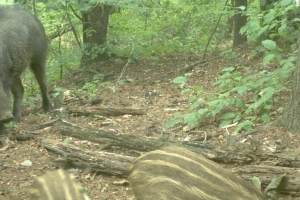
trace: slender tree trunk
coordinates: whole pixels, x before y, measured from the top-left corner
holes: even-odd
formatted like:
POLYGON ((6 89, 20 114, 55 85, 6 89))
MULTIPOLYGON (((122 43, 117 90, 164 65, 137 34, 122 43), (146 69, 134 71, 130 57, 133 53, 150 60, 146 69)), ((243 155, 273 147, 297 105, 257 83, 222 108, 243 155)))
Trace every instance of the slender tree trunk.
POLYGON ((299 43, 298 48, 297 64, 293 76, 293 88, 291 92, 291 96, 288 104, 285 108, 283 115, 279 120, 279 124, 283 126, 286 130, 291 131, 299 131, 300 129, 300 45, 299 43))
POLYGON ((96 5, 87 12, 82 13, 83 27, 83 40, 84 52, 81 59, 81 65, 85 65, 105 60, 108 58, 107 54, 105 50, 105 46, 107 37, 107 28, 109 19, 109 15, 111 6, 107 6, 102 4, 100 5, 96 5))
MULTIPOLYGON (((234 36, 233 45, 234 47, 243 43, 247 41, 247 39, 246 35, 241 35, 240 32, 241 27, 243 27, 247 22, 247 17, 240 12, 239 12, 235 14, 234 19, 234 36)), ((245 6, 243 7, 247 8, 247 0, 235 0, 235 7, 237 8, 241 6, 245 6)))

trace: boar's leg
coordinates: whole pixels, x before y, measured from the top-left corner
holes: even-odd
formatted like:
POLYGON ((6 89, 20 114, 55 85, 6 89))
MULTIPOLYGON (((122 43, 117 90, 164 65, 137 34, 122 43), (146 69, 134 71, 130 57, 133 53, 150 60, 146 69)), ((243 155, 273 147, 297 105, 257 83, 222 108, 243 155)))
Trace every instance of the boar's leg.
POLYGON ((39 85, 42 96, 42 105, 44 112, 48 112, 51 111, 52 107, 48 92, 46 81, 44 61, 44 59, 34 59, 32 60, 31 69, 33 72, 39 85))
POLYGON ((20 122, 21 116, 21 108, 24 91, 24 88, 21 81, 20 77, 15 77, 13 83, 11 90, 14 97, 13 111, 14 121, 16 122, 20 122))

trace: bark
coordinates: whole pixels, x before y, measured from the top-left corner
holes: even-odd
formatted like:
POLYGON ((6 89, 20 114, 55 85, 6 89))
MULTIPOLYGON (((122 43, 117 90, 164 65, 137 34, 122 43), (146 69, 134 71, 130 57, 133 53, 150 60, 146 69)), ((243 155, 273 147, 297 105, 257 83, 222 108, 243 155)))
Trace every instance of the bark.
POLYGON ((91 107, 85 106, 87 107, 68 107, 67 110, 70 114, 74 114, 78 116, 98 115, 109 116, 116 116, 128 114, 129 115, 143 115, 147 113, 143 110, 134 108, 103 108, 95 106, 89 106, 91 107))
POLYGON ((46 139, 41 142, 43 147, 47 149, 50 153, 61 156, 61 158, 56 160, 57 162, 62 163, 69 165, 75 166, 82 169, 88 169, 93 172, 100 172, 112 175, 126 176, 126 170, 129 165, 136 157, 125 156, 101 151, 90 151, 86 149, 79 148, 69 144, 63 144, 51 139, 46 139))
POLYGON ((158 148, 163 145, 163 139, 159 138, 150 138, 144 137, 141 141, 140 136, 125 134, 119 134, 114 131, 108 131, 91 128, 88 128, 64 121, 59 126, 59 130, 60 134, 84 140, 87 140, 105 145, 115 146, 144 151, 149 151, 154 150, 158 148))
MULTIPOLYGON (((240 30, 245 24, 246 26, 247 21, 247 17, 240 11, 242 10, 238 10, 238 13, 235 14, 234 19, 234 34, 233 47, 237 46, 247 41, 247 39, 246 35, 242 35, 240 34, 240 30)), ((245 6, 246 9, 247 7, 247 0, 235 0, 235 7, 245 6)))
POLYGON ((81 59, 81 65, 91 65, 92 63, 96 63, 100 61, 107 60, 108 56, 105 51, 105 46, 107 35, 107 28, 109 20, 109 17, 111 6, 101 4, 97 4, 90 8, 88 12, 82 12, 83 28, 83 42, 86 47, 81 59))
POLYGON ((300 129, 300 79, 300 45, 299 43, 298 49, 297 62, 295 70, 293 76, 293 87, 291 92, 291 96, 289 102, 285 108, 284 112, 281 118, 279 118, 279 125, 282 125, 286 130, 291 131, 299 131, 300 129))

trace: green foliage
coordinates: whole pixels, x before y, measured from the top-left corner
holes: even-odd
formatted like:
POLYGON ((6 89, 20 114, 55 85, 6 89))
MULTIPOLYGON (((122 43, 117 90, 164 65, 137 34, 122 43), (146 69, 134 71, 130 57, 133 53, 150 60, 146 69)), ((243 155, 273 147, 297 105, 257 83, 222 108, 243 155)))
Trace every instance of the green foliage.
POLYGON ((248 11, 249 19, 247 23, 240 31, 243 34, 247 33, 248 41, 250 42, 259 41, 262 39, 268 39, 280 41, 281 44, 284 45, 289 44, 285 42, 295 42, 298 37, 299 33, 299 20, 297 16, 299 10, 296 6, 293 0, 282 0, 280 1, 275 1, 272 8, 266 10, 261 13, 257 13, 257 9, 248 11))
MULTIPOLYGON (((110 17, 108 29, 108 34, 106 46, 100 48, 96 46, 92 48, 80 47, 82 52, 92 56, 105 51, 110 55, 116 55, 120 57, 129 57, 128 52, 132 52, 131 57, 135 60, 142 56, 147 56, 154 55, 163 56, 167 54, 182 52, 191 52, 195 53, 201 51, 206 43, 208 37, 218 16, 221 12, 221 5, 213 1, 202 1, 196 5, 193 1, 174 0, 170 1, 164 0, 159 2, 151 1, 138 2, 130 0, 115 1, 117 0, 103 1, 99 0, 97 4, 113 5, 116 12, 111 12, 113 13, 110 17)), ((79 37, 82 37, 81 22, 77 16, 81 16, 81 12, 86 12, 94 5, 95 1, 84 2, 72 1, 64 2, 66 1, 57 0, 48 3, 41 7, 42 20, 45 25, 47 32, 51 34, 58 31, 67 30, 74 26, 79 37), (70 14, 71 22, 67 20, 66 13, 70 14), (72 11, 68 6, 72 6, 72 11)), ((63 43, 61 47, 63 52, 68 49, 80 48, 77 46, 69 46, 69 44, 76 44, 72 31, 68 31, 63 34, 61 39, 63 43)), ((224 32, 219 31, 213 39, 213 43, 212 48, 222 41, 224 32)), ((51 44, 51 48, 58 45, 58 41, 56 38, 51 44)))
POLYGON ((233 62, 237 60, 237 57, 233 49, 228 49, 223 51, 222 51, 220 55, 224 57, 225 59, 233 62))
MULTIPOLYGON (((165 0, 158 2, 148 0, 140 2, 129 0, 116 1, 116 0, 97 1, 97 5, 111 5, 112 10, 109 21, 107 41, 105 46, 99 47, 92 44, 86 44, 79 46, 82 36, 82 31, 81 12, 87 12, 95 3, 95 1, 80 2, 71 0, 67 2, 60 0, 57 0, 46 3, 48 4, 38 3, 37 6, 38 14, 44 25, 48 36, 51 38, 49 58, 50 70, 50 80, 57 80, 61 65, 69 68, 73 68, 78 65, 82 54, 88 55, 92 58, 104 51, 110 56, 129 57, 130 52, 130 57, 133 61, 138 59, 142 56, 165 56, 163 55, 184 52, 189 52, 196 53, 203 50, 208 38, 219 15, 222 11, 222 5, 214 1, 201 1, 196 4, 192 1, 174 0, 171 1, 165 0), (76 32, 79 42, 75 38, 74 30, 76 32), (70 29, 74 26, 75 30, 70 29), (56 33, 62 33, 60 36, 56 33)), ((223 40, 225 32, 222 30, 228 23, 221 23, 221 27, 213 37, 212 44, 209 48, 213 49, 223 40)))
MULTIPOLYGON (((272 192, 273 190, 273 192, 277 190, 279 186, 282 181, 283 177, 287 175, 285 173, 281 175, 272 179, 271 183, 265 188, 264 193, 265 194, 269 193, 267 192, 272 192)), ((276 194, 275 194, 276 196, 278 195, 276 194)), ((269 195, 270 197, 270 194, 269 195)))
POLYGON ((41 97, 39 96, 29 96, 26 98, 24 98, 23 103, 22 101, 23 105, 27 106, 26 105, 30 107, 31 108, 36 108, 36 103, 34 102, 39 102, 41 101, 41 97))
POLYGON ((104 76, 103 74, 95 74, 93 77, 92 81, 88 80, 85 83, 82 88, 76 90, 76 93, 80 95, 81 96, 87 96, 89 101, 94 97, 95 97, 97 91, 99 87, 107 86, 107 85, 111 83, 103 82, 104 76))
POLYGON ((126 83, 133 82, 134 80, 135 79, 127 78, 126 79, 122 79, 117 83, 120 85, 124 85, 126 83))
MULTIPOLYGON (((142 11, 139 9, 122 9, 121 12, 116 13, 111 16, 110 21, 109 38, 115 42, 118 46, 130 44, 134 44, 135 50, 146 56, 152 55, 163 56, 166 54, 182 52, 193 52, 193 53, 201 51, 205 45, 208 37, 213 28, 213 24, 217 21, 218 14, 220 14, 221 6, 213 1, 206 1, 198 2, 197 5, 193 2, 188 1, 176 0, 170 1, 164 0, 159 2, 151 1, 145 1, 139 6, 141 7, 147 8, 142 11)), ((212 49, 217 41, 217 37, 213 37, 212 49)), ((218 38, 223 38, 220 34, 218 38)))
MULTIPOLYGON (((299 34, 299 15, 300 9, 296 5, 293 0, 282 0, 273 2, 271 7, 269 7, 261 13, 257 13, 258 9, 253 9, 254 7, 253 2, 247 12, 248 17, 249 16, 247 24, 240 30, 240 33, 247 34, 248 42, 252 43, 256 43, 256 47, 251 57, 255 57, 255 55, 264 55, 263 61, 263 65, 266 66, 269 62, 273 61, 278 63, 282 62, 284 54, 288 52, 294 53, 297 49, 297 41, 299 34)), ((285 60, 293 59, 294 60, 293 56, 285 60)), ((262 4, 266 3, 266 1, 261 1, 262 4)))
POLYGON ((59 87, 58 87, 54 88, 53 98, 54 97, 55 98, 65 92, 67 89, 59 87))
POLYGON ((261 191, 262 190, 261 186, 261 182, 259 178, 255 176, 252 178, 252 184, 256 190, 257 189, 259 191, 261 191))
POLYGON ((10 121, 10 122, 5 124, 5 127, 9 129, 14 129, 18 128, 18 124, 16 122, 12 121, 10 121))
MULTIPOLYGON (((237 122, 239 123, 234 131, 239 132, 242 130, 252 130, 252 123, 259 121, 263 123, 268 123, 270 120, 269 111, 277 100, 275 94, 284 89, 286 84, 288 83, 289 77, 294 68, 293 63, 297 57, 290 57, 287 59, 281 61, 282 67, 272 72, 264 70, 248 75, 243 75, 242 72, 245 67, 241 67, 237 68, 231 67, 224 68, 221 75, 216 80, 213 85, 219 87, 219 92, 213 94, 207 93, 199 86, 181 90, 185 95, 191 93, 189 99, 190 105, 188 109, 182 114, 178 112, 174 113, 174 118, 167 123, 168 126, 173 126, 178 123, 185 123, 189 126, 192 127, 202 122, 203 118, 212 117, 217 118, 220 122, 220 127, 222 127, 237 122)), ((173 82, 181 85, 187 87, 187 81, 186 77, 176 77, 173 82)))
MULTIPOLYGON (((279 186, 282 181, 282 180, 286 175, 285 173, 281 175, 272 179, 271 183, 267 186, 263 192, 264 195, 270 200, 278 199, 277 198, 277 190, 279 186)), ((254 176, 252 179, 252 184, 258 191, 262 191, 261 184, 261 180, 260 182, 259 178, 254 176)))

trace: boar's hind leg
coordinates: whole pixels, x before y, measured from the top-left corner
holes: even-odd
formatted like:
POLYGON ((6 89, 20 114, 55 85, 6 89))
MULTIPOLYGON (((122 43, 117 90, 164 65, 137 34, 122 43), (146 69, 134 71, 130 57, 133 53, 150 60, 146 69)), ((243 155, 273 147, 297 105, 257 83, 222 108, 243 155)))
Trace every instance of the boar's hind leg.
MULTIPOLYGON (((9 100, 5 91, 2 86, 1 80, 0 82, 0 133, 1 131, 1 123, 6 123, 12 120, 13 120, 13 116, 11 110, 9 106, 9 100)), ((8 93, 10 92, 8 89, 8 93)))
POLYGON ((15 77, 17 78, 14 78, 11 90, 14 97, 13 111, 14 121, 16 122, 20 122, 21 116, 21 110, 22 100, 24 92, 24 88, 21 81, 20 77, 15 77))
POLYGON ((1 124, 0 122, 0 136, 3 135, 7 134, 6 133, 6 129, 4 125, 5 124, 1 124))
POLYGON ((39 63, 32 62, 31 67, 32 70, 34 74, 39 85, 42 96, 43 105, 42 103, 42 105, 44 112, 48 112, 51 111, 52 107, 48 92, 46 81, 45 72, 45 66, 41 62, 39 63))

